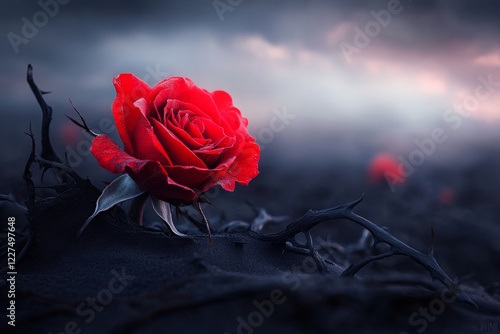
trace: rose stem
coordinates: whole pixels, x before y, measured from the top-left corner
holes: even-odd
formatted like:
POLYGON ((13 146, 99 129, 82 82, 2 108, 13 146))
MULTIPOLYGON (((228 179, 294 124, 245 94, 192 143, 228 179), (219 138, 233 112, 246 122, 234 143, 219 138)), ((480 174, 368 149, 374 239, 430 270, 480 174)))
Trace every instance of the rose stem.
POLYGON ((143 224, 143 216, 145 204, 149 194, 146 192, 134 198, 131 203, 129 208, 128 215, 128 216, 140 226, 144 225, 143 224))
POLYGON ((211 247, 212 244, 211 229, 207 218, 206 217, 202 209, 199 201, 197 200, 196 199, 193 203, 193 207, 199 212, 205 225, 207 229, 209 238, 209 243, 211 247))

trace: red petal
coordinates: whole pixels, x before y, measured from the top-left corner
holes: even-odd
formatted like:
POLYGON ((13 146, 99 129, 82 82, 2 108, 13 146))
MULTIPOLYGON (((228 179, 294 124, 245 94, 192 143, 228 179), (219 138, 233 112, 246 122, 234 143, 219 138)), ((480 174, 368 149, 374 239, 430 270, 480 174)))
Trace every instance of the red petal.
POLYGON ((167 100, 172 99, 182 101, 186 101, 198 107, 212 119, 217 123, 220 123, 220 114, 211 94, 207 91, 196 86, 190 79, 182 77, 170 77, 160 82, 153 88, 148 96, 148 101, 154 101, 155 106, 156 105, 162 106, 167 104, 167 100))
POLYGON ((204 127, 203 136, 203 138, 211 139, 212 142, 214 146, 218 146, 224 139, 228 138, 224 131, 224 129, 220 126, 214 123, 212 120, 203 118, 199 118, 195 121, 198 122, 203 123, 204 127))
POLYGON ((168 149, 168 153, 173 165, 188 166, 203 168, 207 167, 203 161, 201 160, 184 144, 169 130, 163 125, 154 119, 150 119, 151 123, 153 126, 156 135, 163 146, 168 149))
POLYGON ((229 108, 233 107, 233 102, 231 96, 226 92, 221 90, 217 90, 213 92, 212 91, 212 95, 213 99, 221 112, 229 108))
POLYGON ((93 141, 90 150, 97 160, 100 166, 114 173, 128 173, 140 187, 154 196, 161 200, 169 202, 181 201, 182 202, 190 202, 194 200, 197 195, 194 191, 187 187, 179 184, 169 178, 168 174, 158 161, 143 160, 137 159, 129 155, 122 150, 107 135, 98 135, 93 141))
POLYGON ((163 165, 172 165, 172 161, 157 137, 153 128, 149 121, 142 115, 136 121, 135 127, 131 133, 132 135, 132 145, 134 156, 140 159, 151 160, 160 162, 163 165))
POLYGON ((193 201, 198 195, 195 191, 187 187, 176 182, 170 178, 166 170, 157 162, 153 161, 149 161, 137 172, 131 169, 127 168, 127 172, 141 188, 162 201, 171 202, 184 202, 188 203, 193 201))
POLYGON ((132 139, 130 136, 137 120, 140 116, 139 109, 133 104, 138 100, 147 96, 151 89, 146 83, 136 77, 132 74, 120 74, 119 76, 115 77, 113 81, 117 94, 112 106, 112 110, 118 132, 124 144, 125 151, 133 155, 132 144, 132 139))
POLYGON ((171 92, 168 90, 159 92, 154 101, 154 106, 157 111, 162 115, 168 115, 172 111, 180 111, 184 110, 189 111, 196 115, 205 117, 210 119, 210 116, 205 112, 197 106, 192 103, 184 101, 181 101, 171 97, 171 92))
POLYGON ((167 125, 169 130, 181 141, 191 150, 195 150, 200 148, 207 144, 211 140, 200 138, 196 138, 196 139, 190 136, 185 130, 178 127, 168 122, 167 125))
POLYGON ((166 169, 171 179, 176 180, 180 183, 191 189, 198 194, 200 194, 206 191, 212 187, 217 184, 216 174, 224 168, 220 167, 214 170, 204 169, 199 168, 195 167, 177 166, 166 167, 166 169))
POLYGON ((125 166, 136 166, 137 170, 143 166, 144 162, 133 157, 124 152, 117 144, 106 135, 99 135, 93 139, 90 151, 96 158, 100 166, 114 173, 121 173, 125 172, 125 166))
POLYGON ((254 177, 258 175, 258 163, 260 155, 260 147, 254 142, 253 138, 249 137, 242 152, 238 155, 234 161, 218 183, 224 189, 228 191, 233 191, 235 187, 235 181, 243 185, 247 185, 254 177))
POLYGON ((236 130, 243 126, 246 128, 248 124, 248 120, 241 115, 241 111, 237 108, 233 106, 232 98, 228 93, 224 91, 219 90, 212 93, 213 98, 216 104, 219 109, 222 116, 229 124, 233 130, 236 130))

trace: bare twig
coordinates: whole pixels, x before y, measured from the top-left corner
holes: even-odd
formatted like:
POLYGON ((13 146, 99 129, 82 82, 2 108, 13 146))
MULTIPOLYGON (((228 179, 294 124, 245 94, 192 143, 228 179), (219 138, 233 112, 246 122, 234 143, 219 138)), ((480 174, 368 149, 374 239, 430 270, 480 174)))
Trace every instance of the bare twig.
MULTIPOLYGON (((25 133, 31 138, 31 151, 25 166, 23 174, 23 179, 25 180, 27 188, 27 199, 28 217, 34 208, 35 202, 35 187, 32 178, 32 174, 30 169, 36 157, 35 148, 35 140, 32 131, 30 122, 29 133, 25 133)), ((21 250, 18 254, 16 258, 16 262, 20 263, 34 242, 35 234, 32 224, 28 224, 28 230, 27 241, 21 250)))
POLYGON ((310 210, 302 217, 289 224, 283 231, 274 234, 266 235, 256 234, 257 238, 275 243, 285 243, 291 240, 299 233, 306 233, 321 222, 333 220, 343 219, 351 221, 363 227, 373 235, 374 243, 385 243, 391 247, 389 251, 376 255, 372 254, 358 262, 350 266, 343 272, 342 276, 352 276, 370 262, 394 255, 403 255, 408 257, 428 270, 432 277, 438 280, 446 286, 450 288, 455 286, 453 281, 444 271, 439 265, 434 257, 430 252, 426 254, 418 251, 402 242, 387 231, 368 220, 352 212, 355 206, 362 202, 363 196, 360 199, 334 208, 316 211, 310 210))
POLYGON ((90 128, 83 117, 73 104, 71 100, 69 100, 70 103, 73 109, 78 115, 81 121, 81 123, 77 121, 71 117, 67 115, 65 115, 68 119, 74 123, 74 124, 83 129, 88 133, 94 137, 95 137, 99 134, 97 134, 90 129, 90 128))
POLYGON ((68 175, 75 181, 80 182, 86 181, 82 178, 74 171, 68 166, 62 163, 48 160, 41 157, 37 157, 36 155, 34 161, 38 163, 39 164, 41 168, 53 168, 61 171, 68 175))
MULTIPOLYGON (((27 81, 42 111, 41 143, 41 152, 40 156, 44 159, 60 163, 62 161, 55 152, 51 143, 50 136, 50 125, 53 113, 52 108, 46 102, 43 95, 50 93, 50 92, 40 90, 34 81, 33 76, 33 67, 29 63, 27 71, 27 81)), ((70 180, 66 174, 56 172, 55 175, 59 181, 67 182, 70 180)), ((45 173, 50 167, 43 167, 42 180, 45 173)))
POLYGON ((33 77, 33 67, 29 63, 27 73, 27 81, 42 111, 43 116, 42 121, 42 131, 41 142, 42 146, 41 157, 48 160, 59 162, 61 161, 53 149, 50 139, 50 133, 49 131, 52 118, 52 109, 46 102, 43 97, 43 95, 49 93, 41 91, 35 83, 33 77))
POLYGON ((309 230, 305 234, 306 237, 307 247, 310 251, 312 257, 320 271, 320 272, 324 273, 328 272, 328 270, 321 257, 317 250, 314 247, 312 236, 309 230))
POLYGON ((36 155, 35 150, 35 145, 36 147, 34 136, 31 127, 31 122, 29 128, 29 133, 25 133, 30 137, 31 141, 31 149, 30 154, 26 163, 23 174, 23 178, 26 183, 28 195, 27 205, 29 212, 33 209, 35 201, 35 187, 32 179, 31 166, 35 160, 36 155))

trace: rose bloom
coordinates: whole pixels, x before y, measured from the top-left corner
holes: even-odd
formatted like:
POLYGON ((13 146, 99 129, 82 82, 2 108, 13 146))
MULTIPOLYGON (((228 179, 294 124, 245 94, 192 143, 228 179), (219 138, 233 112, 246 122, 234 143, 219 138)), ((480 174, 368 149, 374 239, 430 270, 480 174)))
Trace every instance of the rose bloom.
POLYGON ((246 185, 258 174, 259 148, 247 130, 248 121, 233 104, 230 95, 223 91, 210 92, 195 85, 190 79, 182 77, 171 77, 163 80, 152 88, 132 74, 121 74, 113 80, 117 95, 112 106, 112 110, 118 132, 124 146, 123 150, 106 135, 99 135, 94 138, 90 150, 97 160, 100 166, 114 173, 127 173, 141 188, 160 200, 175 204, 189 204, 215 185, 220 185, 224 190, 233 191, 236 183, 246 185))

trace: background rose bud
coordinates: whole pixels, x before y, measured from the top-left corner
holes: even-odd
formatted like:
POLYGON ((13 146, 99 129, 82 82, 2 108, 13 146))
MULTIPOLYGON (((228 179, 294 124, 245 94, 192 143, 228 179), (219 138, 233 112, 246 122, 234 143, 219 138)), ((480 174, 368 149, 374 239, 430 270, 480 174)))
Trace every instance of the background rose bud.
POLYGON ((449 187, 442 187, 439 192, 438 197, 438 202, 445 205, 448 205, 453 203, 455 199, 455 192, 453 188, 449 187))
POLYGON ((399 161, 397 160, 391 155, 387 153, 380 153, 374 157, 370 163, 368 170, 368 178, 371 183, 380 183, 386 181, 389 177, 390 182, 394 184, 403 184, 405 176, 400 174, 400 170, 401 170, 399 161))
POLYGON ((124 145, 123 150, 106 135, 99 135, 94 139, 90 150, 103 168, 115 173, 127 173, 143 189, 158 199, 175 204, 191 202, 213 186, 219 185, 226 190, 233 191, 236 183, 246 185, 258 174, 259 148, 247 130, 248 121, 232 103, 230 95, 223 91, 210 92, 195 85, 190 79, 182 77, 172 77, 159 82, 153 89, 132 74, 121 74, 113 80, 117 93, 112 109, 118 131, 124 145))
POLYGON ((59 131, 59 137, 61 138, 64 145, 68 145, 75 148, 82 138, 82 132, 81 128, 75 127, 73 123, 68 122, 68 123, 63 124, 59 131))

